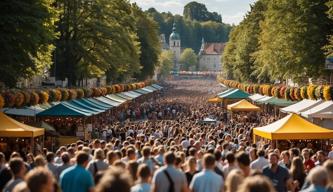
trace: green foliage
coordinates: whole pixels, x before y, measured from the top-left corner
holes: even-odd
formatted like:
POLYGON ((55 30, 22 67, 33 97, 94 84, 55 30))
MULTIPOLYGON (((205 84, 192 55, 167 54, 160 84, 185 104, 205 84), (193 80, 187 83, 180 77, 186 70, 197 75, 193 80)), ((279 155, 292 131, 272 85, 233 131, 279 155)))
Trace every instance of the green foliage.
MULTIPOLYGON (((327 56, 333 57, 333 38, 332 31, 328 38, 328 42, 329 41, 327 45, 325 45, 324 49, 327 56)), ((329 19, 333 20, 333 0, 329 0, 326 4, 328 8, 327 15, 328 15, 329 19)))
POLYGON ((258 73, 268 73, 271 79, 282 79, 291 78, 297 81, 311 77, 317 77, 323 73, 325 56, 321 48, 326 44, 326 37, 329 31, 329 24, 328 19, 325 13, 326 8, 324 0, 319 1, 315 0, 300 0, 294 1, 280 0, 278 1, 269 1, 265 14, 265 18, 261 25, 261 33, 259 39, 260 45, 259 49, 254 55, 255 62, 258 73))
POLYGON ((90 1, 82 0, 74 0, 70 1, 62 0, 57 0, 57 6, 62 11, 58 27, 60 37, 57 41, 56 58, 56 65, 55 67, 57 75, 60 79, 68 78, 70 86, 76 84, 78 80, 93 76, 97 77, 102 75, 106 72, 109 81, 112 81, 117 76, 109 75, 114 73, 125 78, 140 70, 139 60, 140 52, 140 47, 137 34, 136 33, 135 20, 131 14, 131 5, 125 0, 113 0, 115 1, 103 0, 90 1))
POLYGON ((204 4, 202 4, 194 1, 185 5, 183 13, 184 18, 189 20, 206 21, 213 21, 217 22, 222 23, 222 20, 221 15, 215 12, 209 12, 204 4))
POLYGON ((177 31, 180 35, 181 39, 182 47, 186 47, 191 48, 197 52, 200 50, 201 43, 201 39, 204 38, 206 42, 224 42, 228 41, 228 38, 231 27, 230 25, 219 22, 214 21, 213 19, 205 22, 200 21, 196 20, 185 19, 185 18, 179 15, 173 15, 170 13, 164 13, 166 12, 161 13, 157 12, 153 7, 146 12, 159 24, 160 33, 165 35, 168 44, 169 39, 168 39, 172 31, 172 28, 174 21, 176 24, 177 31))
POLYGON ((163 79, 169 75, 173 68, 173 63, 174 55, 172 51, 170 50, 166 51, 161 52, 159 59, 159 65, 160 69, 159 74, 160 78, 163 79))
POLYGON ((5 83, 7 86, 14 87, 20 78, 26 78, 38 74, 42 74, 46 68, 50 67, 51 61, 51 53, 54 48, 52 42, 56 36, 54 29, 54 23, 56 19, 57 13, 55 8, 50 5, 54 2, 51 0, 32 0, 28 1, 18 0, 14 1, 8 0, 1 0, 0 5, 1 10, 0 17, 0 34, 0 47, 1 45, 0 60, 1 65, 0 72, 0 81, 5 83))
POLYGON ((183 64, 183 70, 190 70, 191 68, 195 70, 197 69, 198 59, 198 58, 193 49, 189 48, 185 48, 180 57, 180 63, 183 64))
POLYGON ((275 80, 282 80, 290 78, 298 82, 304 81, 308 78, 315 78, 323 75, 324 64, 325 56, 322 48, 327 42, 327 36, 332 32, 332 23, 325 14, 327 8, 325 4, 326 0, 297 0, 293 1, 283 0, 272 1, 266 0, 258 0, 251 8, 251 10, 240 24, 233 29, 230 35, 230 40, 225 47, 223 57, 223 68, 226 76, 240 81, 255 82, 271 82, 275 80))
POLYGON ((149 17, 137 6, 133 4, 132 9, 134 19, 135 18, 137 34, 140 42, 140 48, 141 53, 140 57, 140 61, 142 68, 140 73, 136 73, 137 79, 143 80, 154 75, 155 68, 158 64, 158 58, 160 54, 161 46, 159 38, 159 34, 157 23, 153 19, 149 17))

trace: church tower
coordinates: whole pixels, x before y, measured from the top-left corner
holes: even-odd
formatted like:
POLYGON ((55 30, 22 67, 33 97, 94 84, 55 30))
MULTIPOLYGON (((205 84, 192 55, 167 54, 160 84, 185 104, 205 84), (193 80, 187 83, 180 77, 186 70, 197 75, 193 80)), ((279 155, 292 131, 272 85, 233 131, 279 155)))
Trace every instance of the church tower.
POLYGON ((170 34, 169 41, 169 46, 170 50, 174 53, 175 57, 175 62, 178 63, 180 58, 181 50, 181 43, 180 36, 176 31, 176 25, 177 24, 173 23, 173 27, 172 31, 174 31, 170 34))

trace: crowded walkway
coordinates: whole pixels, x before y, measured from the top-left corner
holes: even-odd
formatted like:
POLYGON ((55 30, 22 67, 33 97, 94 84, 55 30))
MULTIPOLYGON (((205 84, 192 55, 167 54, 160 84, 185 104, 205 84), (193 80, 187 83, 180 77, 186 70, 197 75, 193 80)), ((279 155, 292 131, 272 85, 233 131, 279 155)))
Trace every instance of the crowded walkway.
POLYGON ((258 114, 247 113, 230 115, 221 105, 208 103, 206 99, 224 90, 213 80, 195 80, 171 80, 166 83, 165 88, 160 94, 142 103, 135 103, 129 108, 113 116, 109 116, 104 119, 96 119, 101 123, 95 123, 91 140, 85 141, 80 140, 76 142, 65 146, 60 146, 55 152, 45 149, 39 154, 24 154, 13 151, 8 157, 0 152, 0 190, 5 192, 18 191, 53 191, 74 192, 78 191, 157 192, 222 192, 240 192, 333 191, 333 152, 319 150, 314 143, 297 144, 289 143, 283 150, 275 147, 271 142, 252 143, 252 128, 268 124, 276 120, 273 115, 262 112, 258 114), (206 117, 215 120, 207 122, 206 117))

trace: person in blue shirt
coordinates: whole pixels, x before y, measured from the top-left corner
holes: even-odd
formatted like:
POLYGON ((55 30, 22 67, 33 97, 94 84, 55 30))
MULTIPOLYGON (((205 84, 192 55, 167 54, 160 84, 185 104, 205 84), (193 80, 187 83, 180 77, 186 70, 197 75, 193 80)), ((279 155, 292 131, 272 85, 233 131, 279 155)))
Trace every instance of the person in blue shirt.
POLYGON ((76 165, 71 167, 64 170, 60 176, 60 185, 63 192, 72 192, 76 191, 85 192, 92 192, 93 190, 94 185, 93 178, 90 172, 85 169, 89 161, 89 156, 86 152, 81 152, 77 155, 76 160, 77 164, 76 165))

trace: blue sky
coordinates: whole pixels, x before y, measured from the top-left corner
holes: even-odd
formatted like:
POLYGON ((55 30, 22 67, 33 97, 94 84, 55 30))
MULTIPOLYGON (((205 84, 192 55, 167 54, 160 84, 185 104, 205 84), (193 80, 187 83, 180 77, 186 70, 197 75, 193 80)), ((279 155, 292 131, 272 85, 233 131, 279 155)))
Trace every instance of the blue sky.
MULTIPOLYGON (((222 15, 223 22, 231 24, 238 24, 243 18, 243 17, 250 8, 250 4, 251 4, 257 0, 195 0, 198 2, 205 4, 209 11, 213 11, 217 12, 222 15)), ((153 7, 161 12, 170 12, 174 14, 182 14, 184 5, 194 0, 130 0, 130 2, 136 2, 143 10, 147 10, 148 8, 153 7)))

